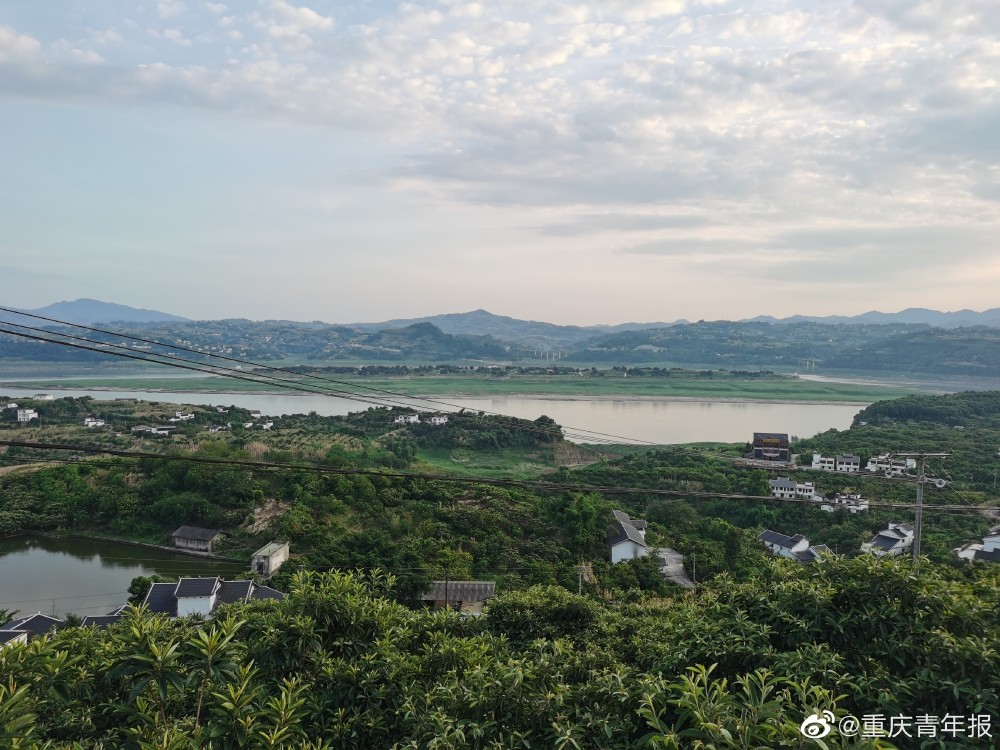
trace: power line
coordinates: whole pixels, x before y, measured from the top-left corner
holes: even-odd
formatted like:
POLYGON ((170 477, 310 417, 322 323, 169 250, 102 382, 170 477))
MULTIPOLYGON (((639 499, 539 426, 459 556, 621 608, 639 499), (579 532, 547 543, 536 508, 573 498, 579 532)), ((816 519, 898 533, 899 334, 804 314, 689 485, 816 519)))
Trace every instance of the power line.
MULTIPOLYGON (((0 306, 0 310, 69 327, 73 327, 94 332, 195 354, 200 356, 214 358, 262 369, 305 377, 322 382, 375 392, 403 398, 412 401, 420 401, 459 410, 467 408, 459 405, 427 397, 414 396, 395 391, 343 381, 263 364, 219 354, 205 352, 182 346, 70 322, 0 306)), ((589 436, 592 441, 612 444, 623 441, 634 444, 659 445, 654 442, 563 425, 564 429, 582 439, 589 436)), ((47 329, 40 329, 15 323, 6 324, 75 339, 81 338, 47 329)), ((172 359, 181 359, 168 355, 155 354, 161 357, 171 356, 171 361, 145 360, 152 363, 170 365, 172 359)), ((496 416, 508 416, 501 413, 484 410, 476 410, 496 416)), ((353 399, 366 401, 355 393, 353 399)), ((107 344, 119 348, 128 348, 119 345, 107 344)), ((16 335, 15 331, 0 331, 16 335)), ((417 408, 407 403, 405 408, 417 408)), ((368 399, 367 403, 380 403, 368 399)), ((82 339, 92 343, 92 339, 82 339)), ((222 367, 217 365, 207 365, 214 367, 222 367)), ((231 371, 233 368, 222 368, 231 371)))

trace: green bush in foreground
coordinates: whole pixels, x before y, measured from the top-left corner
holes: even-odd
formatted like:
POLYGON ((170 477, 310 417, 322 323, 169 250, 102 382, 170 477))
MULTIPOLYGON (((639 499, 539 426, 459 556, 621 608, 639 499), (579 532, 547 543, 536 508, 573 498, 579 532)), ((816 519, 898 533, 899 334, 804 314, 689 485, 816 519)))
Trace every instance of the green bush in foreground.
MULTIPOLYGON (((286 600, 231 607, 209 623, 150 617, 136 610, 107 632, 75 627, 0 652, 0 746, 19 748, 637 748, 894 747, 886 739, 846 740, 833 733, 819 743, 800 734, 799 723, 817 711, 845 714, 1000 714, 1000 655, 997 651, 1000 572, 987 566, 962 574, 924 562, 918 572, 909 561, 835 559, 809 568, 775 562, 749 583, 735 583, 724 576, 695 594, 617 603, 541 587, 499 596, 483 618, 407 609, 390 599, 394 579, 382 575, 296 573, 286 600)), ((958 738, 940 747, 989 747, 989 741, 958 738)))

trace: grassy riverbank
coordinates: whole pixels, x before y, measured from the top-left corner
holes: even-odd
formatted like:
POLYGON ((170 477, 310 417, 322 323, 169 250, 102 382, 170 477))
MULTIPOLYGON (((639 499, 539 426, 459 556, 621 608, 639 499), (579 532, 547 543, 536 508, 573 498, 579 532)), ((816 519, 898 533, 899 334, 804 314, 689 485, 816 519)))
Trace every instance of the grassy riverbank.
MULTIPOLYGON (((750 378, 720 372, 705 376, 694 373, 672 374, 668 377, 644 377, 557 375, 516 375, 497 377, 482 374, 412 375, 393 377, 368 377, 343 375, 321 380, 282 374, 281 378, 298 382, 302 393, 327 393, 341 391, 377 394, 374 389, 415 396, 537 396, 575 398, 635 397, 640 398, 687 398, 733 400, 843 402, 865 403, 907 395, 915 391, 902 388, 875 385, 809 381, 792 377, 750 378)), ((225 378, 167 378, 138 377, 113 379, 91 378, 13 381, 3 384, 10 387, 52 390, 66 389, 119 390, 219 393, 295 393, 300 391, 262 383, 225 378)))

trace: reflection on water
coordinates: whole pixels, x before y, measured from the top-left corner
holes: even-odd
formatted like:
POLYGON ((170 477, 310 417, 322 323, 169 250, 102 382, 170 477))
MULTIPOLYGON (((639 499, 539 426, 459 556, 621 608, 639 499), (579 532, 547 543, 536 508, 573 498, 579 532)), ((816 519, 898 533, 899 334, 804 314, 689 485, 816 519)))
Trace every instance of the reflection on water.
POLYGON ((0 539, 0 609, 17 610, 24 614, 40 612, 61 616, 70 611, 81 615, 105 613, 127 601, 127 590, 132 578, 142 575, 230 575, 247 570, 248 564, 207 560, 156 549, 99 540, 26 535, 0 539))
MULTIPOLYGON (((566 427, 575 442, 588 442, 586 431, 603 435, 591 435, 589 440, 612 439, 621 442, 649 442, 661 444, 696 442, 746 442, 757 431, 783 432, 800 437, 808 437, 831 428, 846 429, 861 406, 854 404, 834 404, 656 400, 650 399, 612 399, 579 400, 554 398, 488 397, 477 398, 434 396, 434 400, 465 408, 501 413, 532 420, 544 414, 566 427)), ((342 415, 367 408, 360 402, 331 396, 313 395, 210 394, 165 392, 61 390, 52 394, 64 396, 91 396, 102 399, 128 398, 179 404, 220 405, 257 409, 266 415, 299 414, 314 411, 323 416, 342 415)), ((0 392, 13 396, 31 395, 30 391, 0 386, 0 392)), ((435 406, 417 399, 397 399, 428 408, 435 406)))

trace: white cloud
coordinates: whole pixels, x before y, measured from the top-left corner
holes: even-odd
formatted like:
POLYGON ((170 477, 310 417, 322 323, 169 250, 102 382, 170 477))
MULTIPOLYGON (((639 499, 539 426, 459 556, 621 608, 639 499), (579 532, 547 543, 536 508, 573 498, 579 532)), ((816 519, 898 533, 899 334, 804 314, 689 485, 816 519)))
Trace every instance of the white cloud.
POLYGON ((157 13, 161 19, 167 19, 175 17, 183 12, 187 7, 185 3, 178 0, 162 0, 157 3, 157 13))
POLYGON ((224 13, 228 10, 228 6, 222 3, 206 2, 205 7, 212 13, 220 15, 224 13))
POLYGON ((303 30, 331 30, 334 26, 334 21, 332 17, 324 16, 305 6, 294 6, 282 0, 272 0, 271 7, 286 20, 288 24, 303 30))
POLYGON ((30 36, 19 34, 12 28, 8 26, 0 25, 0 61, 11 60, 35 56, 39 53, 41 46, 38 40, 30 36))

